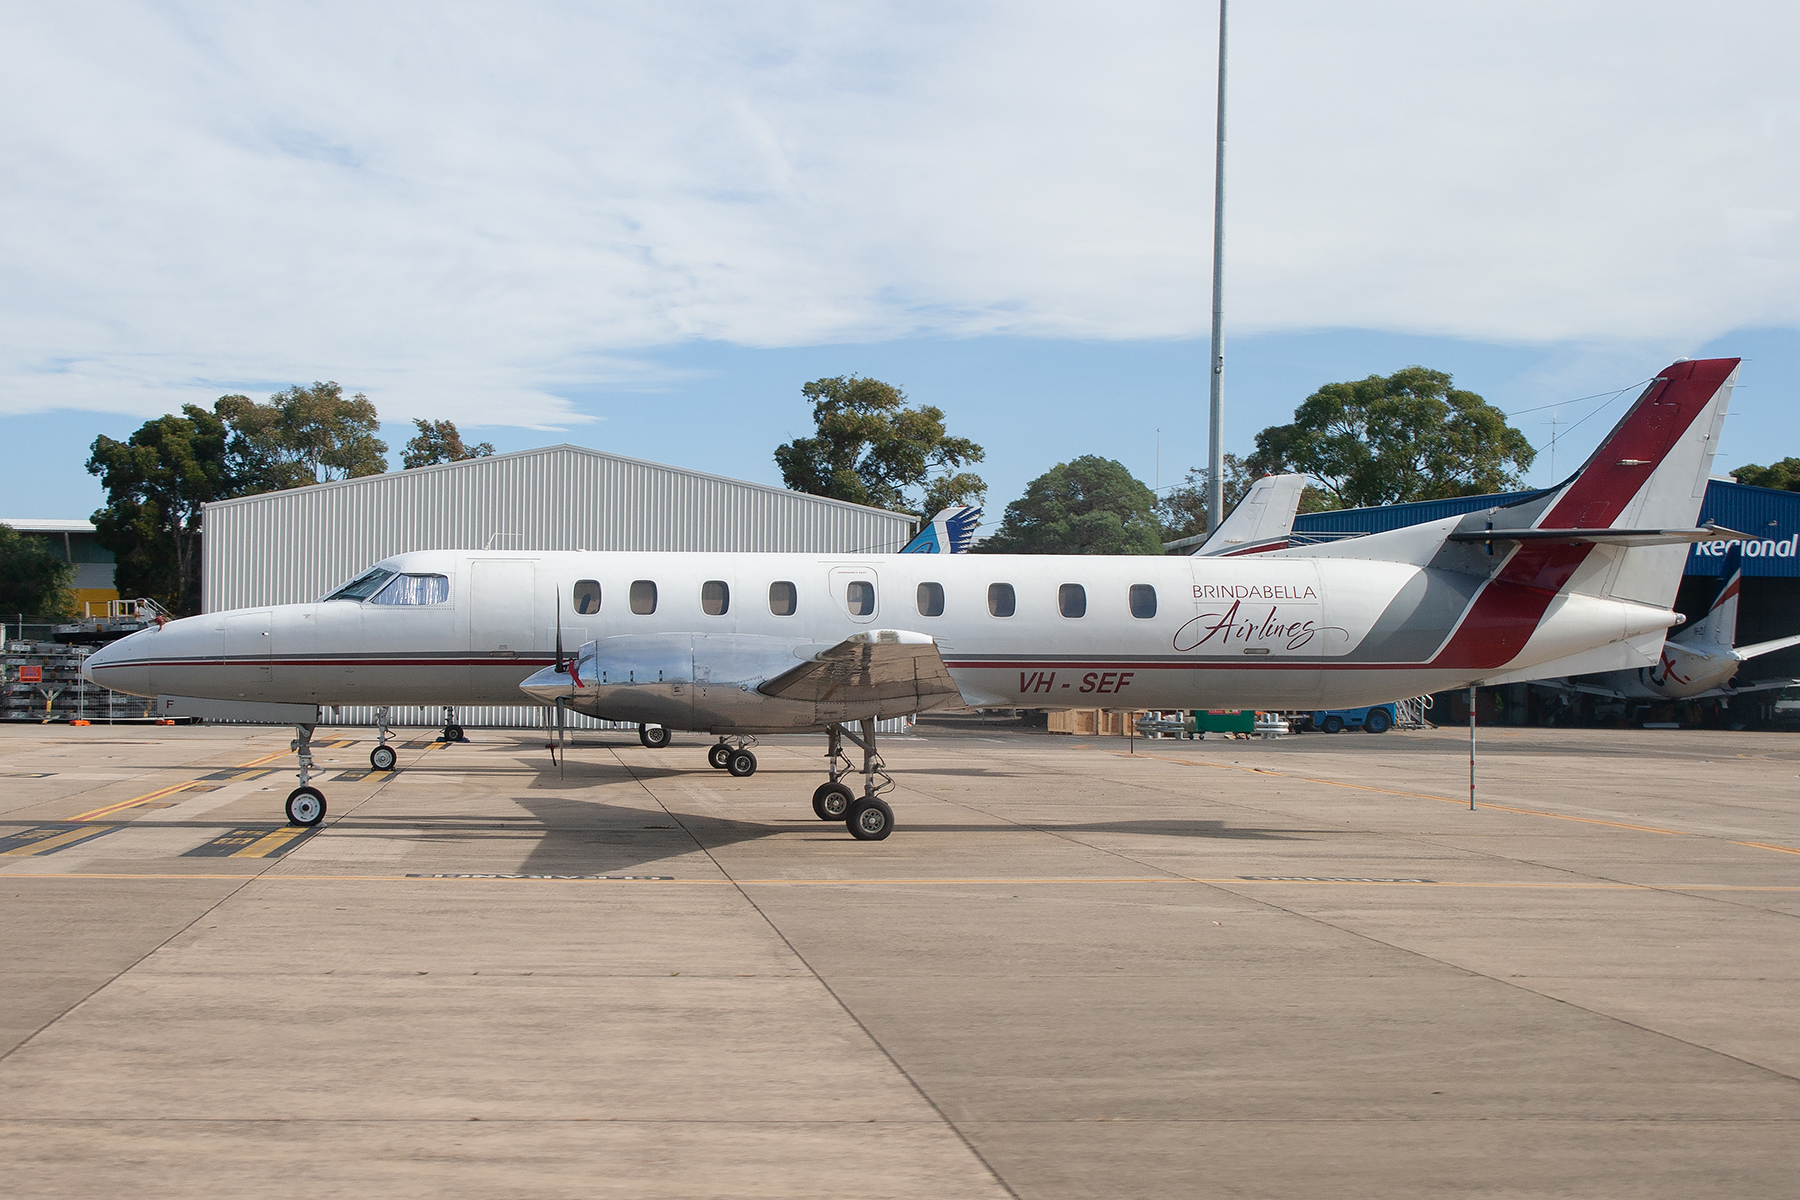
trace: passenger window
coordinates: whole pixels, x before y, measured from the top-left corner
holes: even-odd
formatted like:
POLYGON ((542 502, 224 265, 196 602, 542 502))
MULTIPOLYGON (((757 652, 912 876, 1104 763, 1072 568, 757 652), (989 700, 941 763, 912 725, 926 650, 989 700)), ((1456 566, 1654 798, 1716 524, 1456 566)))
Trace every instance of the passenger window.
POLYGON ((771 614, 779 616, 793 616, 797 610, 797 589, 794 583, 787 581, 772 582, 769 591, 769 603, 771 614))
POLYGON ((653 581, 637 580, 630 585, 630 611, 637 615, 651 615, 657 610, 657 586, 653 581))
POLYGON ((991 615, 998 617, 1010 617, 1014 615, 1016 606, 1016 598, 1013 586, 1005 583, 993 583, 988 588, 988 607, 991 615))
POLYGON ((1064 584, 1059 587, 1058 601, 1060 614, 1066 618, 1080 618, 1085 616, 1087 606, 1086 601, 1085 588, 1078 584, 1064 584))
POLYGON ((599 612, 601 604, 601 588, 597 580, 578 580, 574 586, 572 594, 574 609, 578 615, 592 615, 599 612))
POLYGON ((410 575, 404 574, 398 576, 378 593, 370 602, 377 605, 400 606, 432 605, 446 603, 449 597, 448 580, 446 576, 433 574, 410 575))
POLYGON ((944 590, 940 582, 919 583, 917 590, 917 609, 920 615, 930 617, 942 616, 944 609, 944 590))
POLYGON ((726 614, 729 608, 729 587, 725 581, 715 580, 704 582, 702 588, 701 603, 704 614, 711 616, 718 616, 726 614))
POLYGON ((875 612, 875 589, 873 583, 865 580, 854 580, 847 585, 846 600, 848 610, 852 616, 869 616, 875 612))
POLYGON ((1146 584, 1131 585, 1129 592, 1129 600, 1131 615, 1136 618, 1143 619, 1155 618, 1157 611, 1157 596, 1154 586, 1146 584))

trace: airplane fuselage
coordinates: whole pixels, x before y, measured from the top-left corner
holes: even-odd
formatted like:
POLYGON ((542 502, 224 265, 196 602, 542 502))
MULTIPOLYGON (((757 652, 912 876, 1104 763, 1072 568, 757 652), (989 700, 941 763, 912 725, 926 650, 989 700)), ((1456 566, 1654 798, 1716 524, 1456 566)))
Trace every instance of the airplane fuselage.
POLYGON ((1313 709, 1357 706, 1458 686, 1496 670, 1554 658, 1667 627, 1674 614, 1642 605, 1514 587, 1465 573, 1387 561, 1271 556, 1252 558, 945 555, 832 556, 765 554, 426 551, 390 557, 368 596, 205 614, 134 634, 93 656, 88 670, 96 683, 138 694, 306 703, 460 705, 521 703, 520 683, 553 662, 559 608, 564 646, 652 646, 642 635, 694 636, 692 674, 653 682, 688 687, 694 728, 746 728, 747 693, 799 653, 873 630, 903 630, 932 637, 965 701, 976 707, 1313 709), (732 650, 745 678, 703 677, 702 645, 732 650), (693 688, 729 684, 743 697, 734 706, 702 704, 693 688), (1467 620, 1484 589, 1482 620, 1467 620))

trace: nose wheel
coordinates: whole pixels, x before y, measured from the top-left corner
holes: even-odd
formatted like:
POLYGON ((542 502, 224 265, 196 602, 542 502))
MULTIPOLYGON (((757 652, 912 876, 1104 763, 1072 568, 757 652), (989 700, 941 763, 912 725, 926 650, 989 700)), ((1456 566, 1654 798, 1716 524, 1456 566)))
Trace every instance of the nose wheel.
POLYGON ((288 797, 286 803, 286 813, 289 823, 296 826, 311 827, 320 824, 326 813, 326 802, 322 793, 308 785, 294 790, 288 797))
POLYGON ((372 769, 380 771, 389 771, 395 768, 397 761, 397 753, 392 747, 380 746, 370 752, 370 763, 372 769))
POLYGON ((647 748, 654 749, 666 748, 672 742, 672 732, 664 726, 641 724, 638 729, 641 744, 647 748))

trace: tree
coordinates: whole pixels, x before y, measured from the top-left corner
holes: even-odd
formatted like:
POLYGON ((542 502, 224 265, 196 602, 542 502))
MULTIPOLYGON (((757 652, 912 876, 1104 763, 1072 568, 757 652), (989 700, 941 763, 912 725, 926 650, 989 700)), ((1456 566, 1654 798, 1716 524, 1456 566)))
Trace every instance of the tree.
POLYGON ((910 408, 901 389, 871 378, 840 376, 805 383, 802 394, 812 401, 816 435, 781 445, 773 453, 788 489, 898 511, 933 513, 956 503, 979 503, 987 488, 980 477, 956 469, 984 460, 984 450, 970 439, 947 436, 943 411, 933 406, 910 408), (908 491, 921 489, 919 502, 909 502, 908 491))
POLYGON ((69 586, 75 575, 75 567, 57 554, 40 538, 18 533, 10 526, 0 524, 0 613, 63 616, 73 613, 74 603, 69 586))
POLYGON ((182 416, 167 415, 145 423, 124 443, 101 434, 93 443, 87 470, 100 477, 108 495, 108 505, 93 515, 99 544, 113 552, 117 561, 115 577, 123 595, 151 597, 179 616, 198 612, 200 594, 200 518, 203 504, 239 493, 241 482, 234 477, 227 447, 230 430, 221 416, 194 405, 185 405, 182 416))
POLYGON ((1774 489, 1800 492, 1800 458, 1787 457, 1766 467, 1750 464, 1740 467, 1733 472, 1739 482, 1747 485, 1774 489))
POLYGON ((1156 499, 1151 490, 1115 461, 1090 454, 1056 466, 1030 483, 1023 497, 1007 506, 1001 529, 976 547, 980 552, 1071 554, 1163 554, 1160 527, 1155 515, 1156 499))
POLYGON ((1455 496, 1478 495, 1518 488, 1536 455, 1523 433, 1507 424, 1505 414, 1474 393, 1453 388, 1450 374, 1412 365, 1389 376, 1325 385, 1299 405, 1292 424, 1267 428, 1256 436, 1256 450, 1247 463, 1256 475, 1296 470, 1312 477, 1341 507, 1362 507, 1455 496))
POLYGON ((428 421, 416 418, 412 420, 418 432, 403 448, 402 462, 404 470, 489 456, 495 452, 492 443, 484 442, 466 447, 455 424, 450 420, 428 421))
POLYGON ((262 481, 283 488, 386 472, 387 445, 376 436, 380 424, 375 407, 362 392, 344 400, 339 383, 317 381, 309 387, 295 385, 261 405, 240 394, 220 398, 214 410, 232 426, 232 453, 244 462, 259 464, 265 473, 262 481))
MULTIPOLYGON (((1207 513, 1210 467, 1196 467, 1190 469, 1182 483, 1171 488, 1167 494, 1159 499, 1157 507, 1164 541, 1205 533, 1208 527, 1207 513)), ((1255 479, 1241 456, 1226 452, 1223 456, 1224 474, 1224 506, 1227 514, 1240 501, 1255 479)))

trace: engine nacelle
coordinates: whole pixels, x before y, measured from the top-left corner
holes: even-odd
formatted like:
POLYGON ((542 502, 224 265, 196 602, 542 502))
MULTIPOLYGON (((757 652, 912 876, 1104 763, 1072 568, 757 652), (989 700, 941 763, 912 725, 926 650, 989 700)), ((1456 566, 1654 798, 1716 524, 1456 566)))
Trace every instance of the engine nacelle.
POLYGON ((776 702, 755 692, 759 684, 793 669, 820 647, 804 642, 756 635, 668 633, 613 636, 583 645, 574 660, 574 676, 557 678, 550 695, 543 695, 544 671, 526 682, 525 690, 548 700, 560 695, 573 710, 605 720, 662 725, 680 729, 747 728, 770 729, 807 728, 818 723, 813 704, 776 702))

